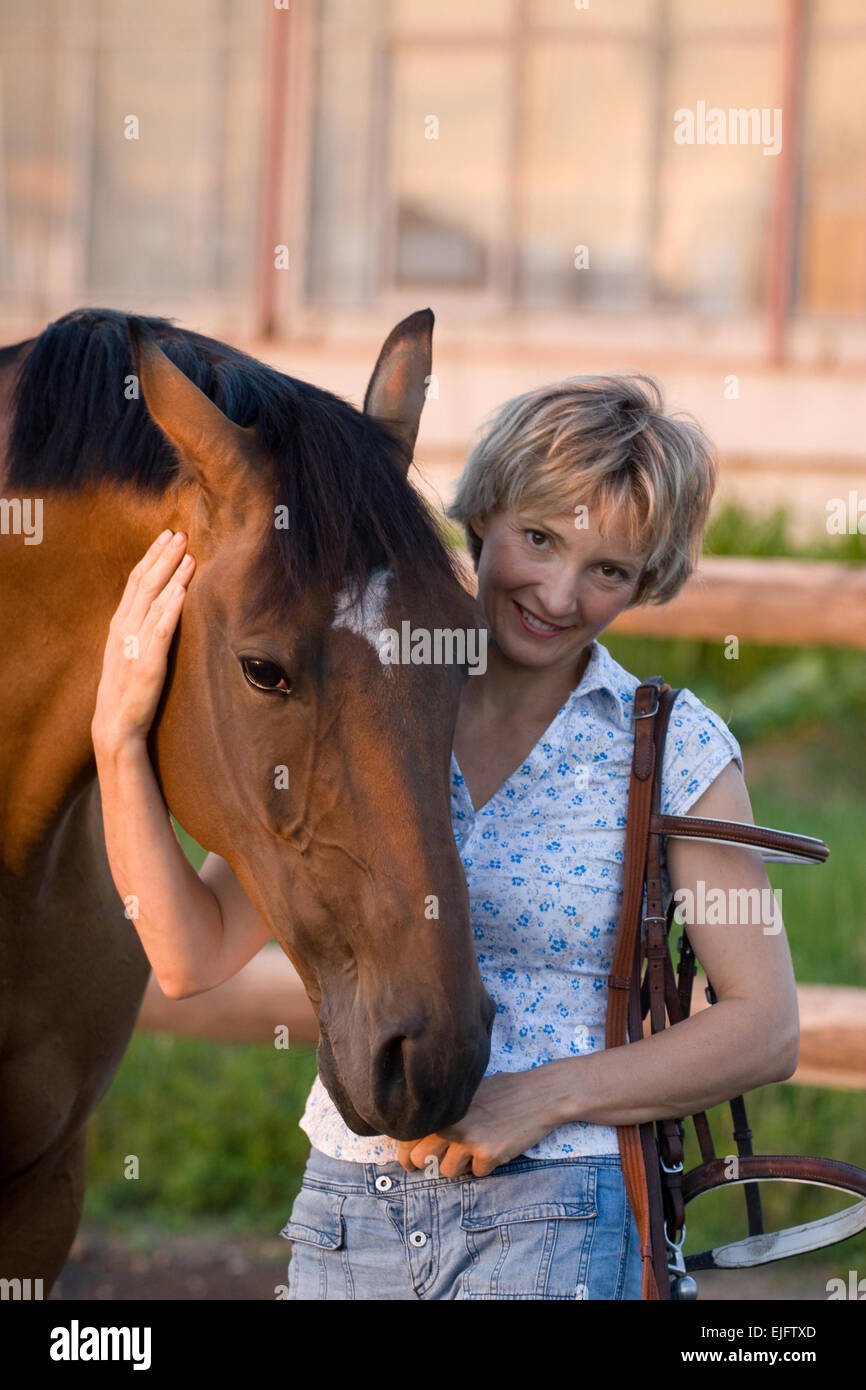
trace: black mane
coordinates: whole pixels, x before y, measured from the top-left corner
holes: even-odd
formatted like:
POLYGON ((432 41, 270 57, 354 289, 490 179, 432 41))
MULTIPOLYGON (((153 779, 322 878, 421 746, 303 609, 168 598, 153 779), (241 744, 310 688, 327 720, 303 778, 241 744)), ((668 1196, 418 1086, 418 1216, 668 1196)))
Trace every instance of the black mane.
MULTIPOLYGON (((272 528, 262 559, 263 585, 256 607, 286 612, 307 586, 320 585, 334 593, 347 584, 362 592, 375 568, 388 563, 396 576, 415 573, 425 583, 454 580, 454 562, 424 501, 405 478, 399 445, 386 426, 332 393, 285 375, 229 345, 180 328, 164 318, 134 316, 172 361, 237 425, 255 427, 259 443, 275 464, 274 504, 288 507, 289 529, 272 528)), ((136 370, 124 311, 84 307, 55 320, 35 340, 20 370, 13 397, 7 487, 25 493, 39 486, 72 492, 103 479, 129 483, 141 492, 161 493, 174 481, 179 467, 175 452, 151 418, 143 401, 124 398, 125 381, 136 370)), ((0 349, 6 360, 16 349, 0 349)))

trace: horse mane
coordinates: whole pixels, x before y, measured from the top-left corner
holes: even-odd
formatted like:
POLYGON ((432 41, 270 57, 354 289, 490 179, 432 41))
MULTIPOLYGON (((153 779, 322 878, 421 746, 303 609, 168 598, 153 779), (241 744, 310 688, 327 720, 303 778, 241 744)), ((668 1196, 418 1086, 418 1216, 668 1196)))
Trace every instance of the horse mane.
MULTIPOLYGON (((238 426, 254 426, 259 443, 274 463, 274 504, 288 508, 289 528, 271 527, 262 557, 262 584, 249 615, 270 610, 285 615, 306 588, 321 585, 330 593, 349 586, 360 595, 378 567, 389 565, 395 577, 414 574, 423 585, 454 582, 459 573, 429 507, 407 480, 400 445, 387 426, 336 395, 284 374, 233 347, 156 317, 134 316, 176 366, 238 426)), ((85 307, 57 319, 36 338, 22 364, 13 394, 7 481, 8 489, 26 492, 40 486, 71 493, 105 479, 129 484, 142 493, 162 493, 176 480, 180 463, 174 449, 150 416, 143 400, 124 397, 126 381, 136 370, 124 311, 85 307)), ((16 349, 0 349, 6 360, 16 349)))

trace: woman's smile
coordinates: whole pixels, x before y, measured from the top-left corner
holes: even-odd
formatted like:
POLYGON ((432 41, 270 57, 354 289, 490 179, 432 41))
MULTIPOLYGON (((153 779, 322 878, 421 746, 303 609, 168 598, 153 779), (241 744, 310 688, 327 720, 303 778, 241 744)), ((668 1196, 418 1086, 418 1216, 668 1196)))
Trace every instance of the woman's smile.
POLYGON ((538 638, 547 639, 553 638, 570 629, 565 626, 559 626, 546 622, 531 610, 513 600, 514 606, 519 620, 524 628, 538 638))

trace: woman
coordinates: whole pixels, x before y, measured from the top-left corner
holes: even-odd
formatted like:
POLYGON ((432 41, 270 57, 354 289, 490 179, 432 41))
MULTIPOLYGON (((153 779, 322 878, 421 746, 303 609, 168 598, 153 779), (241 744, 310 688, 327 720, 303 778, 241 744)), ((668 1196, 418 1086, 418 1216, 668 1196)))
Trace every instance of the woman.
MULTIPOLYGON (((716 479, 711 446, 692 421, 667 416, 655 381, 638 377, 580 377, 528 393, 502 406, 468 459, 450 515, 464 524, 489 635, 486 671, 465 683, 455 730, 451 818, 469 889, 474 936, 483 982, 497 1005, 488 1069, 464 1118, 443 1132, 404 1142, 349 1131, 317 1077, 301 1121, 313 1147, 285 1234, 293 1243, 288 1296, 295 1299, 638 1299, 641 1287, 641 1252, 621 1173, 615 1127, 705 1110, 734 1095, 790 1076, 796 1066, 798 1025, 794 978, 783 923, 689 921, 690 940, 718 995, 715 1007, 628 1047, 604 1050, 607 983, 619 915, 636 678, 617 664, 597 638, 625 607, 673 597, 695 565, 716 479)), ((119 823, 125 785, 116 752, 124 727, 132 729, 139 789, 145 776, 141 750, 164 675, 164 658, 193 566, 189 558, 170 581, 185 546, 152 550, 143 567, 165 585, 166 608, 148 671, 121 670, 108 654, 93 724, 110 857, 119 891, 125 891, 119 823)), ((720 718, 684 689, 673 710, 663 763, 662 810, 752 822, 738 744, 720 718)), ((671 839, 664 891, 726 891, 769 887, 761 857, 747 848, 671 839)), ((221 860, 218 877, 205 863, 201 878, 212 883, 240 967, 269 934, 221 860)), ((185 891, 190 874, 164 840, 153 856, 167 893, 185 891)), ((180 946, 164 940, 145 943, 158 978, 180 946)), ((202 950, 220 918, 217 904, 198 899, 202 950)), ((155 780, 146 795, 157 805, 155 780)))

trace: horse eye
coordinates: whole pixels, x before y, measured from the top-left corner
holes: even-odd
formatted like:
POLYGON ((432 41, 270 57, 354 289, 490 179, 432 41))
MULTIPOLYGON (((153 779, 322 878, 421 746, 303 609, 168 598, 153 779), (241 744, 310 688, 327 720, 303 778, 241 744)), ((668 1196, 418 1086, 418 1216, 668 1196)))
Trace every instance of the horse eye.
POLYGON ((291 689, 290 679, 280 666, 275 663, 263 659, 251 658, 242 658, 241 663, 244 674, 249 684, 259 689, 271 691, 278 691, 282 694, 288 694, 291 689))

